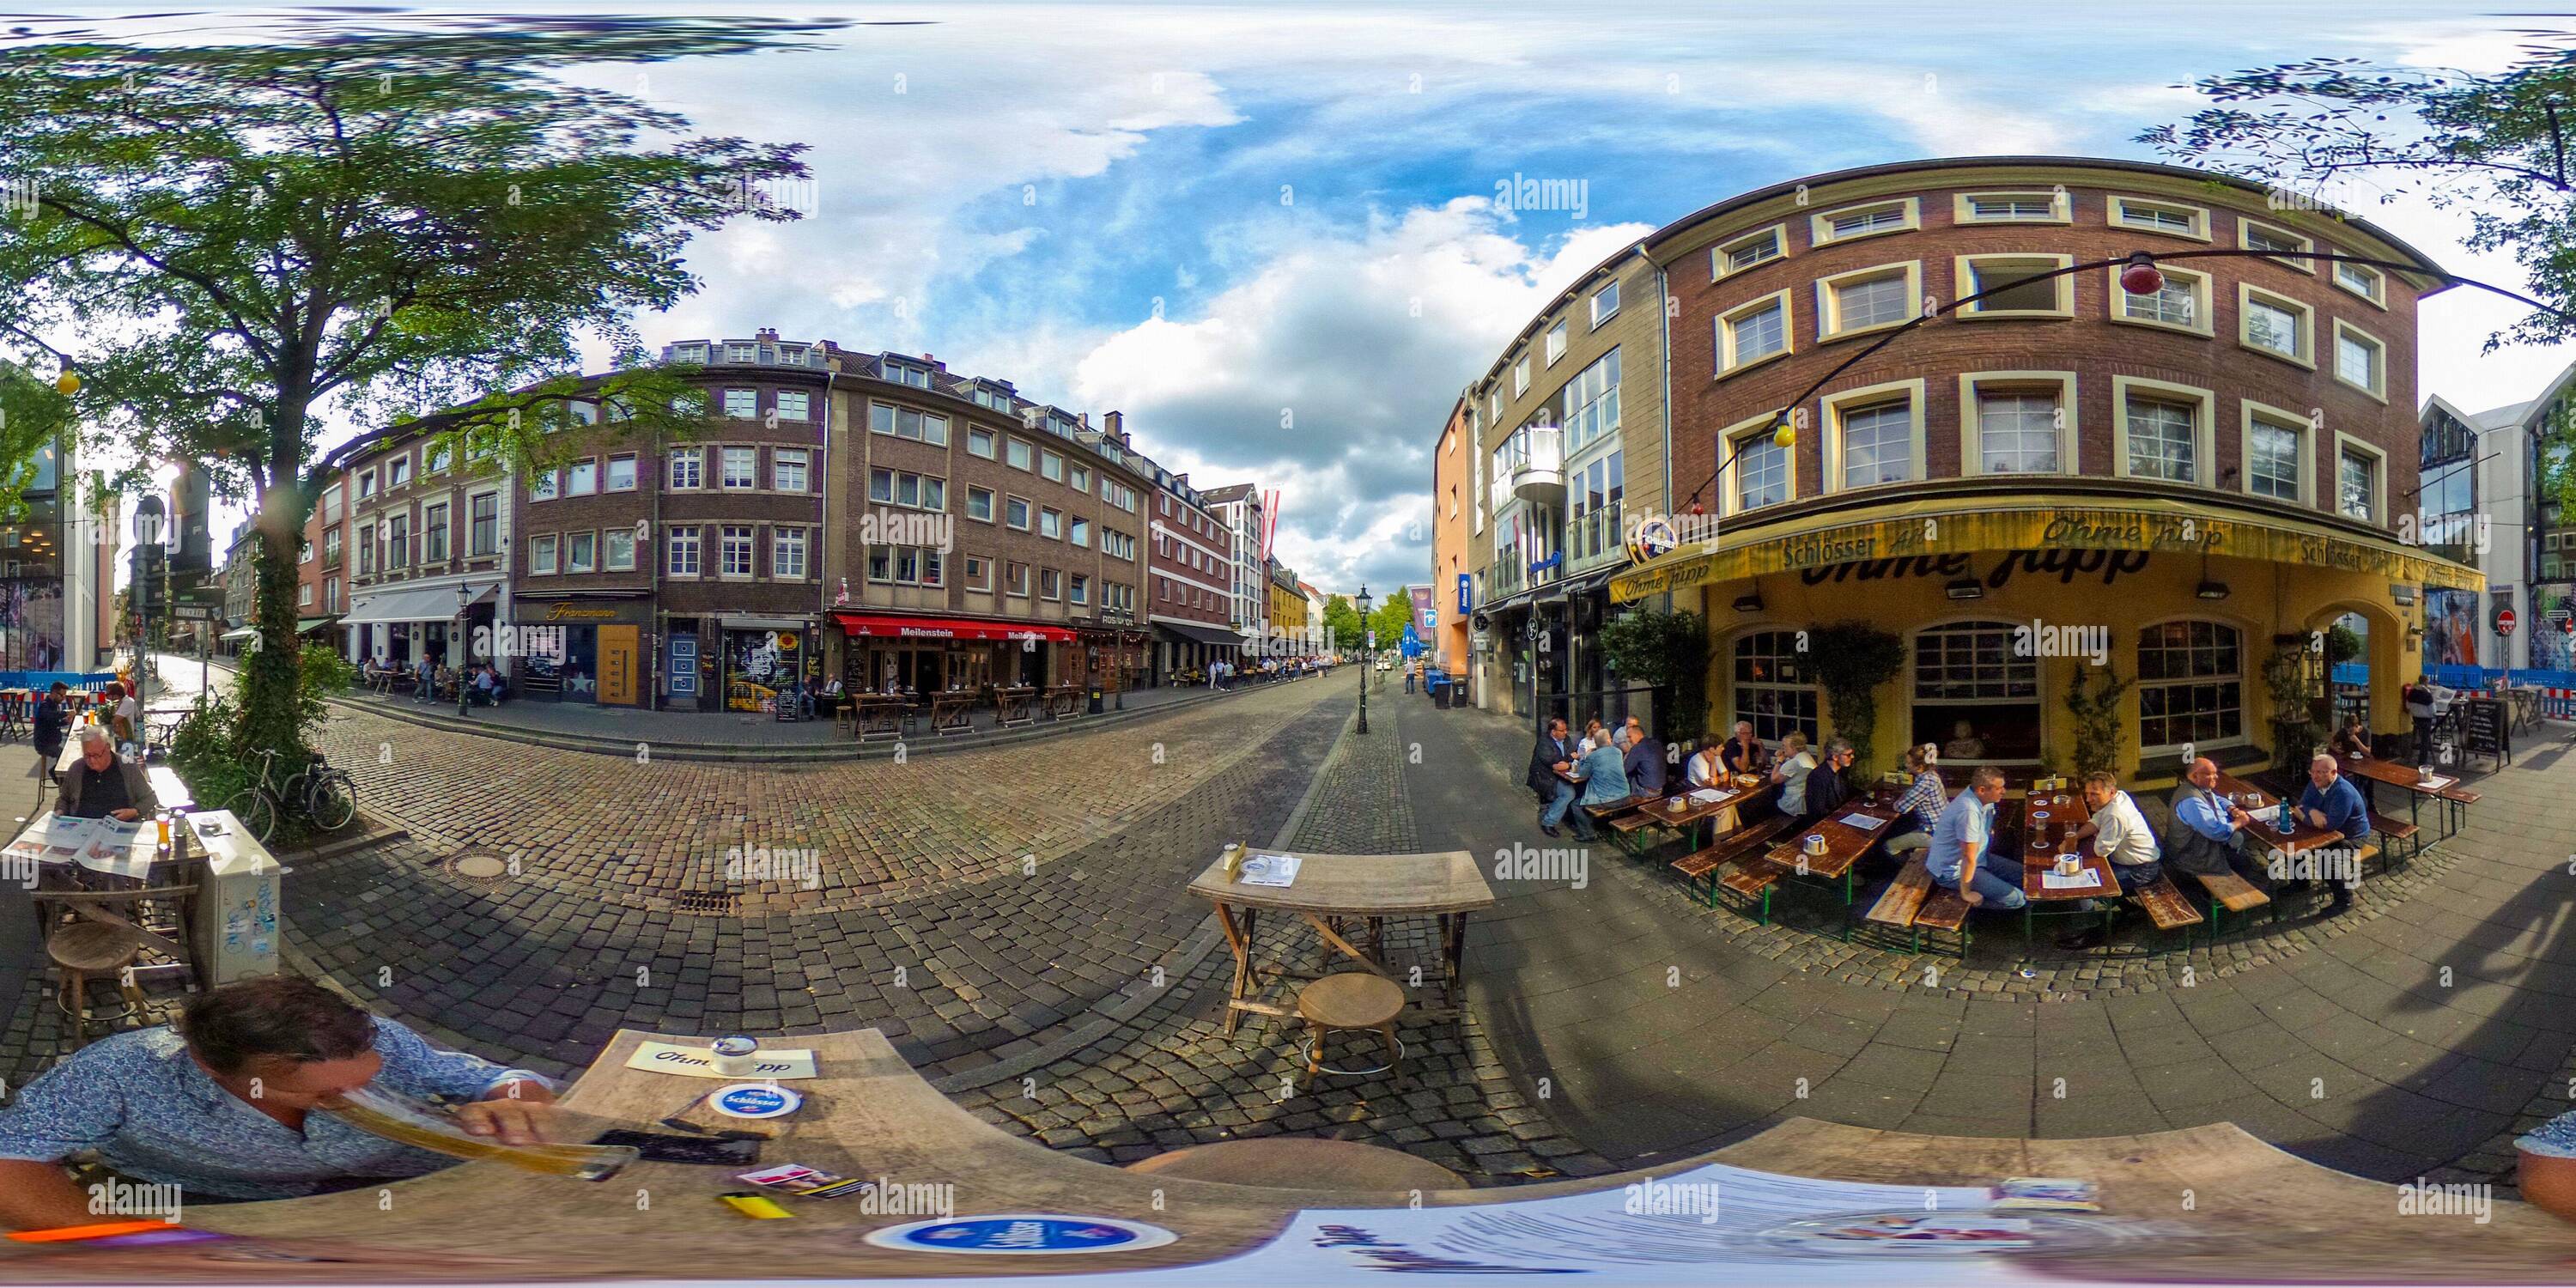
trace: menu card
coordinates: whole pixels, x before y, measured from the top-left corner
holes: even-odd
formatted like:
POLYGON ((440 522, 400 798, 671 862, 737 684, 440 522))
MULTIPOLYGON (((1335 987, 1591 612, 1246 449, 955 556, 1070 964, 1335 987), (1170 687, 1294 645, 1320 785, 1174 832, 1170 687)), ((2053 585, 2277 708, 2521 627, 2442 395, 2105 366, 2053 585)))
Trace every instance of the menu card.
POLYGON ((1855 812, 1835 820, 1845 826, 1865 831, 1880 827, 1888 821, 1868 814, 1855 812))
POLYGON ((2052 868, 2042 873, 2043 887, 2051 890, 2085 889, 2095 888, 2101 885, 2100 874, 2089 868, 2072 875, 2061 875, 2052 868))
POLYGON ((1302 856, 1267 854, 1252 856, 1244 861, 1239 882, 1249 885, 1284 887, 1292 884, 1302 864, 1302 856))
POLYGON ((1727 793, 1719 789, 1713 788, 1700 788, 1689 793, 1690 799, 1705 804, 1712 804, 1724 798, 1727 793))

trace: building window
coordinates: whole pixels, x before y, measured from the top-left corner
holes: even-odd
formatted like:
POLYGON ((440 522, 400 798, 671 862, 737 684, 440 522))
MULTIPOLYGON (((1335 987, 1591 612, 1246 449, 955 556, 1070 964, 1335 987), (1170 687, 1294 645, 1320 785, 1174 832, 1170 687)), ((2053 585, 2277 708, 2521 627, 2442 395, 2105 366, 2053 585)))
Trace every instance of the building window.
POLYGON ((442 563, 447 560, 450 541, 450 508, 444 503, 426 507, 423 517, 423 562, 442 563))
POLYGON ((774 395, 776 414, 780 420, 804 421, 810 419, 810 409, 809 394, 804 391, 781 390, 774 395))
POLYGON ((341 611, 340 579, 336 577, 325 578, 324 611, 336 613, 341 611))
POLYGON ((1127 513, 1136 513, 1138 506, 1138 495, 1133 489, 1104 476, 1101 480, 1099 494, 1109 504, 1127 513))
POLYGON ((2240 217, 2239 222, 2240 246, 2245 249, 2280 256, 2276 261, 2303 273, 2314 274, 2314 261, 2297 255, 2314 250, 2313 240, 2283 228, 2240 217))
POLYGON ((1927 627, 1915 635, 1911 742, 1939 744, 1944 764, 2034 761, 2039 757, 2042 724, 2037 661, 2031 650, 2015 648, 2016 632, 2028 629, 2003 622, 1966 622, 1927 627))
POLYGON ((2073 264, 2071 256, 1960 256, 1956 261, 1956 283, 1961 296, 1984 295, 1958 312, 1964 318, 2072 317, 2072 275, 2045 276, 2073 264))
POLYGON ((559 495, 559 472, 553 469, 542 469, 531 474, 529 485, 529 498, 531 502, 551 501, 559 495))
POLYGON ((2337 492, 2337 511, 2345 516, 2376 523, 2380 515, 2381 457, 2379 453, 2355 440, 2341 439, 2338 447, 2337 492))
POLYGON ((721 448, 721 484, 723 489, 731 490, 751 489, 757 487, 757 449, 752 447, 729 447, 721 448))
MULTIPOLYGON (((803 529, 782 527, 772 529, 773 577, 782 580, 801 580, 805 577, 807 532, 803 529)), ((934 576, 931 584, 937 584, 934 576)))
POLYGON ((1063 478, 1064 459, 1061 455, 1055 452, 1042 449, 1039 454, 1039 472, 1042 477, 1050 481, 1061 482, 1063 478))
POLYGON ((452 459, 452 451, 448 444, 436 443, 425 447, 423 453, 424 458, 423 473, 443 473, 448 469, 452 459))
POLYGON ((1756 737, 1773 744, 1795 731, 1813 741, 1817 736, 1818 691, 1805 654, 1798 652, 1795 632, 1763 631, 1740 636, 1733 645, 1732 719, 1752 724, 1756 737))
POLYGON ((407 515, 397 514, 387 518, 384 525, 387 547, 386 565, 388 569, 408 567, 412 561, 409 539, 409 519, 407 515))
POLYGON ((1579 561, 1623 550, 1621 519, 1624 485, 1624 450, 1616 450, 1574 470, 1569 480, 1566 546, 1568 557, 1579 561))
POLYGON ((1515 362, 1513 376, 1513 396, 1516 398, 1526 394, 1530 383, 1530 357, 1525 353, 1515 362))
POLYGON ((1013 597, 1025 598, 1029 596, 1030 586, 1029 565, 1017 562, 1008 562, 1006 566, 1006 593, 1013 597))
POLYGON ((2246 410, 2244 475, 2248 494, 2294 503, 2304 503, 2305 452, 2303 423, 2288 412, 2260 410, 2249 404, 2246 410))
POLYGON ((2129 476, 2183 483, 2200 482, 2200 420, 2201 404, 2151 392, 2131 391, 2125 393, 2121 405, 2121 434, 2124 472, 2129 476))
POLYGON ((636 461, 633 455, 611 456, 606 462, 605 489, 610 492, 633 491, 637 487, 636 461))
POLYGON ((2211 335, 2210 278, 2205 274, 2159 265, 2165 281, 2161 289, 2153 295, 2133 295, 2118 283, 2119 267, 2109 269, 2113 302, 2112 320, 2177 330, 2205 337, 2211 335))
POLYGON ((1566 409, 1564 450, 1568 455, 1619 429, 1621 396, 1619 351, 1615 348, 1583 369, 1566 385, 1563 400, 1566 409))
POLYGON ((2385 309, 2385 276, 2377 269, 2367 265, 2337 262, 2333 266, 2333 281, 2339 287, 2385 309))
POLYGON ((1074 574, 1069 576, 1068 589, 1068 602, 1073 605, 1087 605, 1089 601, 1089 578, 1080 574, 1074 574))
POLYGON ((1616 314, 1620 306, 1620 285, 1614 279, 1592 295, 1590 302, 1590 327, 1597 328, 1616 314))
POLYGON ((671 448, 668 461, 669 487, 674 490, 693 490, 701 488, 703 459, 701 449, 694 447, 671 448))
POLYGON ((570 533, 566 538, 566 572, 571 573, 587 573, 596 571, 596 534, 592 532, 570 533))
POLYGON ((1811 216, 1811 244, 1816 246, 1920 228, 1920 199, 1909 198, 1848 207, 1811 216))
POLYGON ((1735 477, 1721 490, 1731 506, 1730 512, 1739 512, 1788 501, 1794 494, 1794 455, 1775 441, 1773 417, 1765 416, 1743 422, 1722 435, 1722 451, 1733 457, 1728 469, 1735 477))
POLYGON ((1923 382, 1918 380, 1870 386, 1827 397, 1823 402, 1825 480, 1830 488, 1839 490, 1906 481, 1922 477, 1923 382))
POLYGON ((299 607, 310 608, 314 599, 314 587, 310 582, 299 584, 298 601, 299 607))
POLYGON ((1722 377, 1756 363, 1790 351, 1790 293, 1785 290, 1745 304, 1719 315, 1715 322, 1716 340, 1716 374, 1722 377))
POLYGON ((745 388, 727 388, 722 393, 724 415, 728 418, 749 420, 757 418, 757 390, 745 388))
POLYGON ((1062 512, 1047 506, 1039 511, 1038 535, 1048 539, 1060 539, 1062 526, 1062 512))
POLYGON ((1006 501, 1005 513, 1007 527, 1027 532, 1031 527, 1031 503, 1025 499, 1017 497, 1009 497, 1006 501))
POLYGON ((2386 399, 2384 347, 2374 336, 2338 319, 2334 324, 2335 342, 2334 372, 2336 379, 2382 401, 2386 399))
POLYGON ((1976 384, 1974 399, 1977 417, 1979 470, 1988 474, 2064 473, 2063 448, 2067 440, 2063 386, 2025 387, 2012 384, 2008 378, 1997 378, 1993 385, 1976 384))
POLYGON ((966 589, 990 593, 991 589, 991 563, 986 557, 970 555, 964 557, 964 575, 966 589))
POLYGON ((1547 365, 1551 367, 1564 356, 1567 345, 1568 324, 1561 320, 1548 330, 1545 337, 1545 360, 1547 365))
POLYGON ((2207 210, 2198 207, 2126 196, 2114 196, 2109 199, 2109 221, 2114 227, 2160 233, 2204 242, 2209 240, 2207 210))
POLYGON ((374 496, 377 490, 377 476, 374 470, 360 471, 358 478, 358 498, 363 500, 374 496))
POLYGON ((1091 491, 1091 474, 1088 468, 1077 463, 1068 467, 1066 483, 1075 492, 1087 494, 1091 491))
POLYGON ((408 454, 394 458, 388 462, 386 469, 386 485, 387 489, 402 487, 411 481, 411 461, 408 454))
POLYGON ((2314 365, 2311 329, 2313 314, 2309 307, 2290 298, 2264 291, 2240 282, 2240 340, 2243 345, 2308 368, 2314 365))
POLYGON ((2142 628, 2139 638, 2138 677, 2142 751, 2175 750, 2189 743, 2197 749, 2241 740, 2245 736, 2242 709, 2242 653, 2239 632, 2232 626, 2212 621, 2179 621, 2142 628))
MULTIPOLYGON (((323 557, 326 565, 336 565, 341 560, 343 549, 342 529, 336 526, 325 530, 324 536, 323 557)), ((482 500, 487 501, 492 499, 488 493, 482 500)))
POLYGON ((1060 574, 1057 569, 1045 568, 1039 571, 1039 597, 1046 600, 1055 601, 1061 599, 1060 574))
POLYGON ((1990 193, 1957 194, 1954 204, 1954 220, 1960 224, 2027 223, 2071 223, 2071 199, 2061 191, 2027 191, 1990 193))
POLYGON ((995 495, 990 489, 970 486, 967 495, 966 513, 969 518, 988 522, 992 520, 995 495))
POLYGON ((773 448, 773 488, 779 492, 800 493, 808 491, 808 452, 803 449, 773 448))
POLYGON ((566 468, 564 474, 564 496, 577 497, 595 494, 598 489, 598 462, 590 460, 574 462, 566 468))
POLYGON ((632 572, 635 568, 636 537, 633 529, 613 528, 604 531, 602 537, 604 548, 604 570, 612 572, 632 572))
POLYGON ((1027 471, 1033 470, 1034 449, 1028 442, 1013 438, 1008 441, 1006 462, 1011 468, 1027 471))
POLYGON ((551 533, 534 537, 530 540, 530 561, 529 568, 531 575, 546 575, 558 572, 558 550, 559 538, 551 533))
POLYGON ((723 526, 720 536, 720 575, 728 577, 750 577, 753 573, 753 555, 754 533, 750 526, 723 526))
POLYGON ((1831 340, 1900 325, 1911 317, 1918 294, 1919 268, 1911 262, 1876 266, 1822 279, 1816 283, 1819 340, 1831 340))
POLYGON ((1071 545, 1080 548, 1088 548, 1090 544, 1090 520, 1075 516, 1070 523, 1068 538, 1071 545))
POLYGON ((933 446, 946 446, 948 442, 948 421, 945 416, 879 403, 870 403, 870 427, 873 432, 920 441, 933 446))
POLYGON ((1785 254, 1785 225, 1774 225, 1719 244, 1711 250, 1712 281, 1781 257, 1785 254))
POLYGON ((996 436, 993 431, 979 427, 970 427, 967 433, 966 445, 970 453, 985 459, 994 459, 996 455, 996 436))
POLYGON ((375 572, 377 551, 375 536, 376 532, 374 525, 361 525, 358 532, 359 573, 364 576, 375 572))

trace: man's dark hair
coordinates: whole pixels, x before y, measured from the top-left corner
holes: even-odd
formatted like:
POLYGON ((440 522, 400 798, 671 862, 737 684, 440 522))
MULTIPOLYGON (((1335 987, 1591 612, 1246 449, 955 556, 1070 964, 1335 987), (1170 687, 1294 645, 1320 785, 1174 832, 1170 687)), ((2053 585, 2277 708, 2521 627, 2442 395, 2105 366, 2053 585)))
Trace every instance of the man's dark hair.
POLYGON ((256 977, 215 988, 190 1000, 179 1027, 195 1055, 217 1073, 234 1074, 258 1056, 273 1056, 300 1062, 352 1058, 373 1049, 374 1023, 372 1016, 311 980, 285 975, 256 977))
POLYGON ((50 688, 50 694, 57 696, 68 694, 68 684, 61 681, 54 681, 50 688))

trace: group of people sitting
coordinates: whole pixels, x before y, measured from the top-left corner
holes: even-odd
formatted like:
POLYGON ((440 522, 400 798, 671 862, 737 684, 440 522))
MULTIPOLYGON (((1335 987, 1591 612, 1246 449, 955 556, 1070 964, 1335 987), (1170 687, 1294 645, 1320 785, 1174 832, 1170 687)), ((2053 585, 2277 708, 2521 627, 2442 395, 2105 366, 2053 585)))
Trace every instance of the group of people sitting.
MULTIPOLYGON (((413 701, 426 703, 454 696, 460 677, 455 668, 426 658, 405 666, 372 657, 361 661, 362 678, 372 686, 377 680, 399 677, 413 684, 413 701)), ((482 705, 498 705, 508 697, 508 684, 492 663, 469 663, 462 677, 469 700, 482 705)))
MULTIPOLYGON (((2185 874, 2239 876, 2268 891, 2307 888, 2309 879, 2273 881, 2261 852, 2250 852, 2245 828, 2255 821, 2245 808, 2218 791, 2219 767, 2208 757, 2194 759, 2171 796, 2172 821, 2161 838, 2114 773, 2096 772, 2084 777, 2082 793, 2087 819, 2066 836, 2107 861, 2123 895, 2155 885, 2168 865, 2185 874)), ((1937 770, 1942 748, 1927 742, 1903 752, 1909 784, 1896 803, 1900 819, 1881 844, 1887 876, 1919 850, 1932 881, 1976 907, 2012 910, 2027 904, 2019 848, 1996 844, 1995 807, 2004 794, 2006 774, 1994 765, 1978 765, 1964 788, 1953 793, 1937 770)), ((1581 740, 1568 742, 1568 722, 1555 718, 1533 749, 1527 780, 1539 803, 1539 829, 1552 838, 1569 822, 1579 840, 1598 840, 1586 808, 1666 794, 1666 754, 1632 716, 1614 729, 1591 719, 1581 740)), ((1777 787, 1776 808, 1802 828, 1833 814, 1859 792, 1850 775, 1856 752, 1847 738, 1829 738, 1818 752, 1801 732, 1784 735, 1775 753, 1742 721, 1725 742, 1696 749, 1683 765, 1684 791, 1719 783, 1731 775, 1763 774, 1777 787)), ((2367 735, 2355 720, 2336 734, 2332 748, 2313 757, 2295 812, 2300 825, 2342 833, 2346 847, 2359 847, 2371 837, 2369 808, 2358 788, 2340 773, 2342 756, 2369 753, 2367 735)), ((2097 923, 2059 938, 2061 947, 2079 949, 2099 944, 2107 931, 2097 923)), ((2353 900, 2349 883, 2331 880, 2329 916, 2348 910, 2353 900)))

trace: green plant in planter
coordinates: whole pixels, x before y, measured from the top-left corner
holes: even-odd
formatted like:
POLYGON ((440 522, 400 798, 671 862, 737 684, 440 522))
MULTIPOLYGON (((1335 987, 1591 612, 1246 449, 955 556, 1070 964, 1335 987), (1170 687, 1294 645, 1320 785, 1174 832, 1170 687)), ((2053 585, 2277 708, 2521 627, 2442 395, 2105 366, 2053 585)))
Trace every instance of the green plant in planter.
POLYGON ((2105 667, 2102 684, 2097 688, 2088 680, 2094 668, 2079 664, 2063 703, 2076 720, 2075 742, 2072 757, 2077 775, 2101 771, 2116 772, 2123 738, 2119 709, 2120 698, 2136 681, 2118 678, 2115 668, 2105 667))
POLYGON ((2317 681, 2317 670, 2310 663, 2305 637, 2291 637, 2293 642, 2280 644, 2264 664, 2263 675, 2272 705, 2276 763, 2287 768, 2301 762, 2326 736, 2316 711, 2324 696, 2317 681))
POLYGON ((1861 622, 1843 622, 1807 630, 1807 660, 1825 694, 1835 734, 1852 742, 1856 755, 1856 768, 1864 774, 1874 772, 1872 749, 1875 726, 1875 690, 1900 674, 1905 656, 1902 639, 1892 633, 1861 622))
POLYGON ((1705 626, 1698 613, 1637 608, 1605 622, 1597 637, 1609 669, 1621 677, 1670 693, 1670 723, 1658 732, 1666 738, 1694 740, 1704 737, 1708 706, 1706 684, 1709 650, 1705 626))

